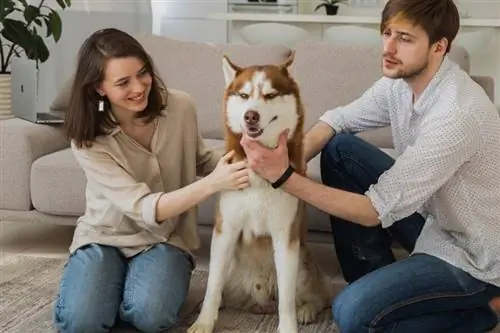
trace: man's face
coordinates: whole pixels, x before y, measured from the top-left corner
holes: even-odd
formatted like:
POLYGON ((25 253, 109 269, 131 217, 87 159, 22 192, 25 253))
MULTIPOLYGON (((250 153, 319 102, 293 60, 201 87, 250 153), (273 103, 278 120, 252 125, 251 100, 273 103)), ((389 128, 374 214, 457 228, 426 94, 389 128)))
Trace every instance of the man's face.
POLYGON ((429 39, 426 33, 421 27, 412 25, 409 21, 401 20, 393 23, 389 23, 383 32, 383 52, 382 69, 383 75, 392 78, 401 78, 410 80, 415 78, 426 70, 429 64, 430 58, 430 50, 429 39))

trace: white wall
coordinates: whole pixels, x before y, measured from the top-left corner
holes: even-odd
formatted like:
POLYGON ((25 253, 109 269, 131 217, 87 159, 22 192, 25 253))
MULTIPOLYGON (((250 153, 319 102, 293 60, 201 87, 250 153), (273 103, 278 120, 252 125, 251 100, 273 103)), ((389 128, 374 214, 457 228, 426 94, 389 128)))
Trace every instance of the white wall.
POLYGON ((226 13, 227 5, 227 0, 152 0, 153 22, 153 33, 159 35, 181 40, 200 42, 204 42, 223 43, 227 41, 227 25, 225 21, 210 20, 205 17, 212 13, 226 13))

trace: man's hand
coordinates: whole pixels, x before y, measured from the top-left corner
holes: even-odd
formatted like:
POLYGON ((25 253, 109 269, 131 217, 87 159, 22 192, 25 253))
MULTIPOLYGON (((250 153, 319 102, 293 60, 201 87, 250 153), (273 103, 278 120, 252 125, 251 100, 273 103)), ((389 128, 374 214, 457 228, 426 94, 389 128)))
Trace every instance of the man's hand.
POLYGON ((278 142, 278 146, 274 149, 270 149, 263 146, 259 143, 250 139, 244 133, 240 142, 247 155, 248 166, 254 170, 258 175, 270 182, 274 182, 281 177, 288 167, 289 163, 287 141, 288 129, 285 132, 281 134, 278 142))

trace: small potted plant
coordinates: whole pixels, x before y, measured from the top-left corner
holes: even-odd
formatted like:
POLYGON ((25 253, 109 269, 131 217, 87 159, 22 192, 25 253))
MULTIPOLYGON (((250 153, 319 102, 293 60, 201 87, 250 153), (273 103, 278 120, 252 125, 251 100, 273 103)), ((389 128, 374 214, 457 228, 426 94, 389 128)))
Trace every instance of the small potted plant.
POLYGON ((341 3, 347 3, 347 0, 322 0, 322 3, 316 6, 314 10, 315 11, 322 7, 325 7, 326 13, 328 15, 336 15, 338 11, 338 4, 341 3))
MULTIPOLYGON (((35 61, 37 65, 46 61, 49 57, 50 53, 45 43, 44 38, 52 37, 56 43, 59 41, 62 31, 62 23, 60 15, 52 8, 45 4, 46 0, 40 0, 36 6, 33 1, 23 0, 0 0, 0 119, 8 118, 12 114, 10 109, 11 81, 10 65, 13 57, 21 57, 23 52, 27 59, 35 61)), ((57 4, 63 9, 71 6, 71 0, 56 0, 57 4)))

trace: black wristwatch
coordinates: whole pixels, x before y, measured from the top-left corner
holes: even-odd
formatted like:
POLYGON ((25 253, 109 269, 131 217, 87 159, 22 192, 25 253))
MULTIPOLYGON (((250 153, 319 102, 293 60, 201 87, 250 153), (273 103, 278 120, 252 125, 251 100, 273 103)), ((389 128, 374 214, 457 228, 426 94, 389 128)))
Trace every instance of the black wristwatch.
POLYGON ((288 167, 279 179, 272 183, 271 184, 272 187, 276 189, 277 188, 278 188, 285 183, 294 172, 295 171, 293 167, 290 164, 288 167))

